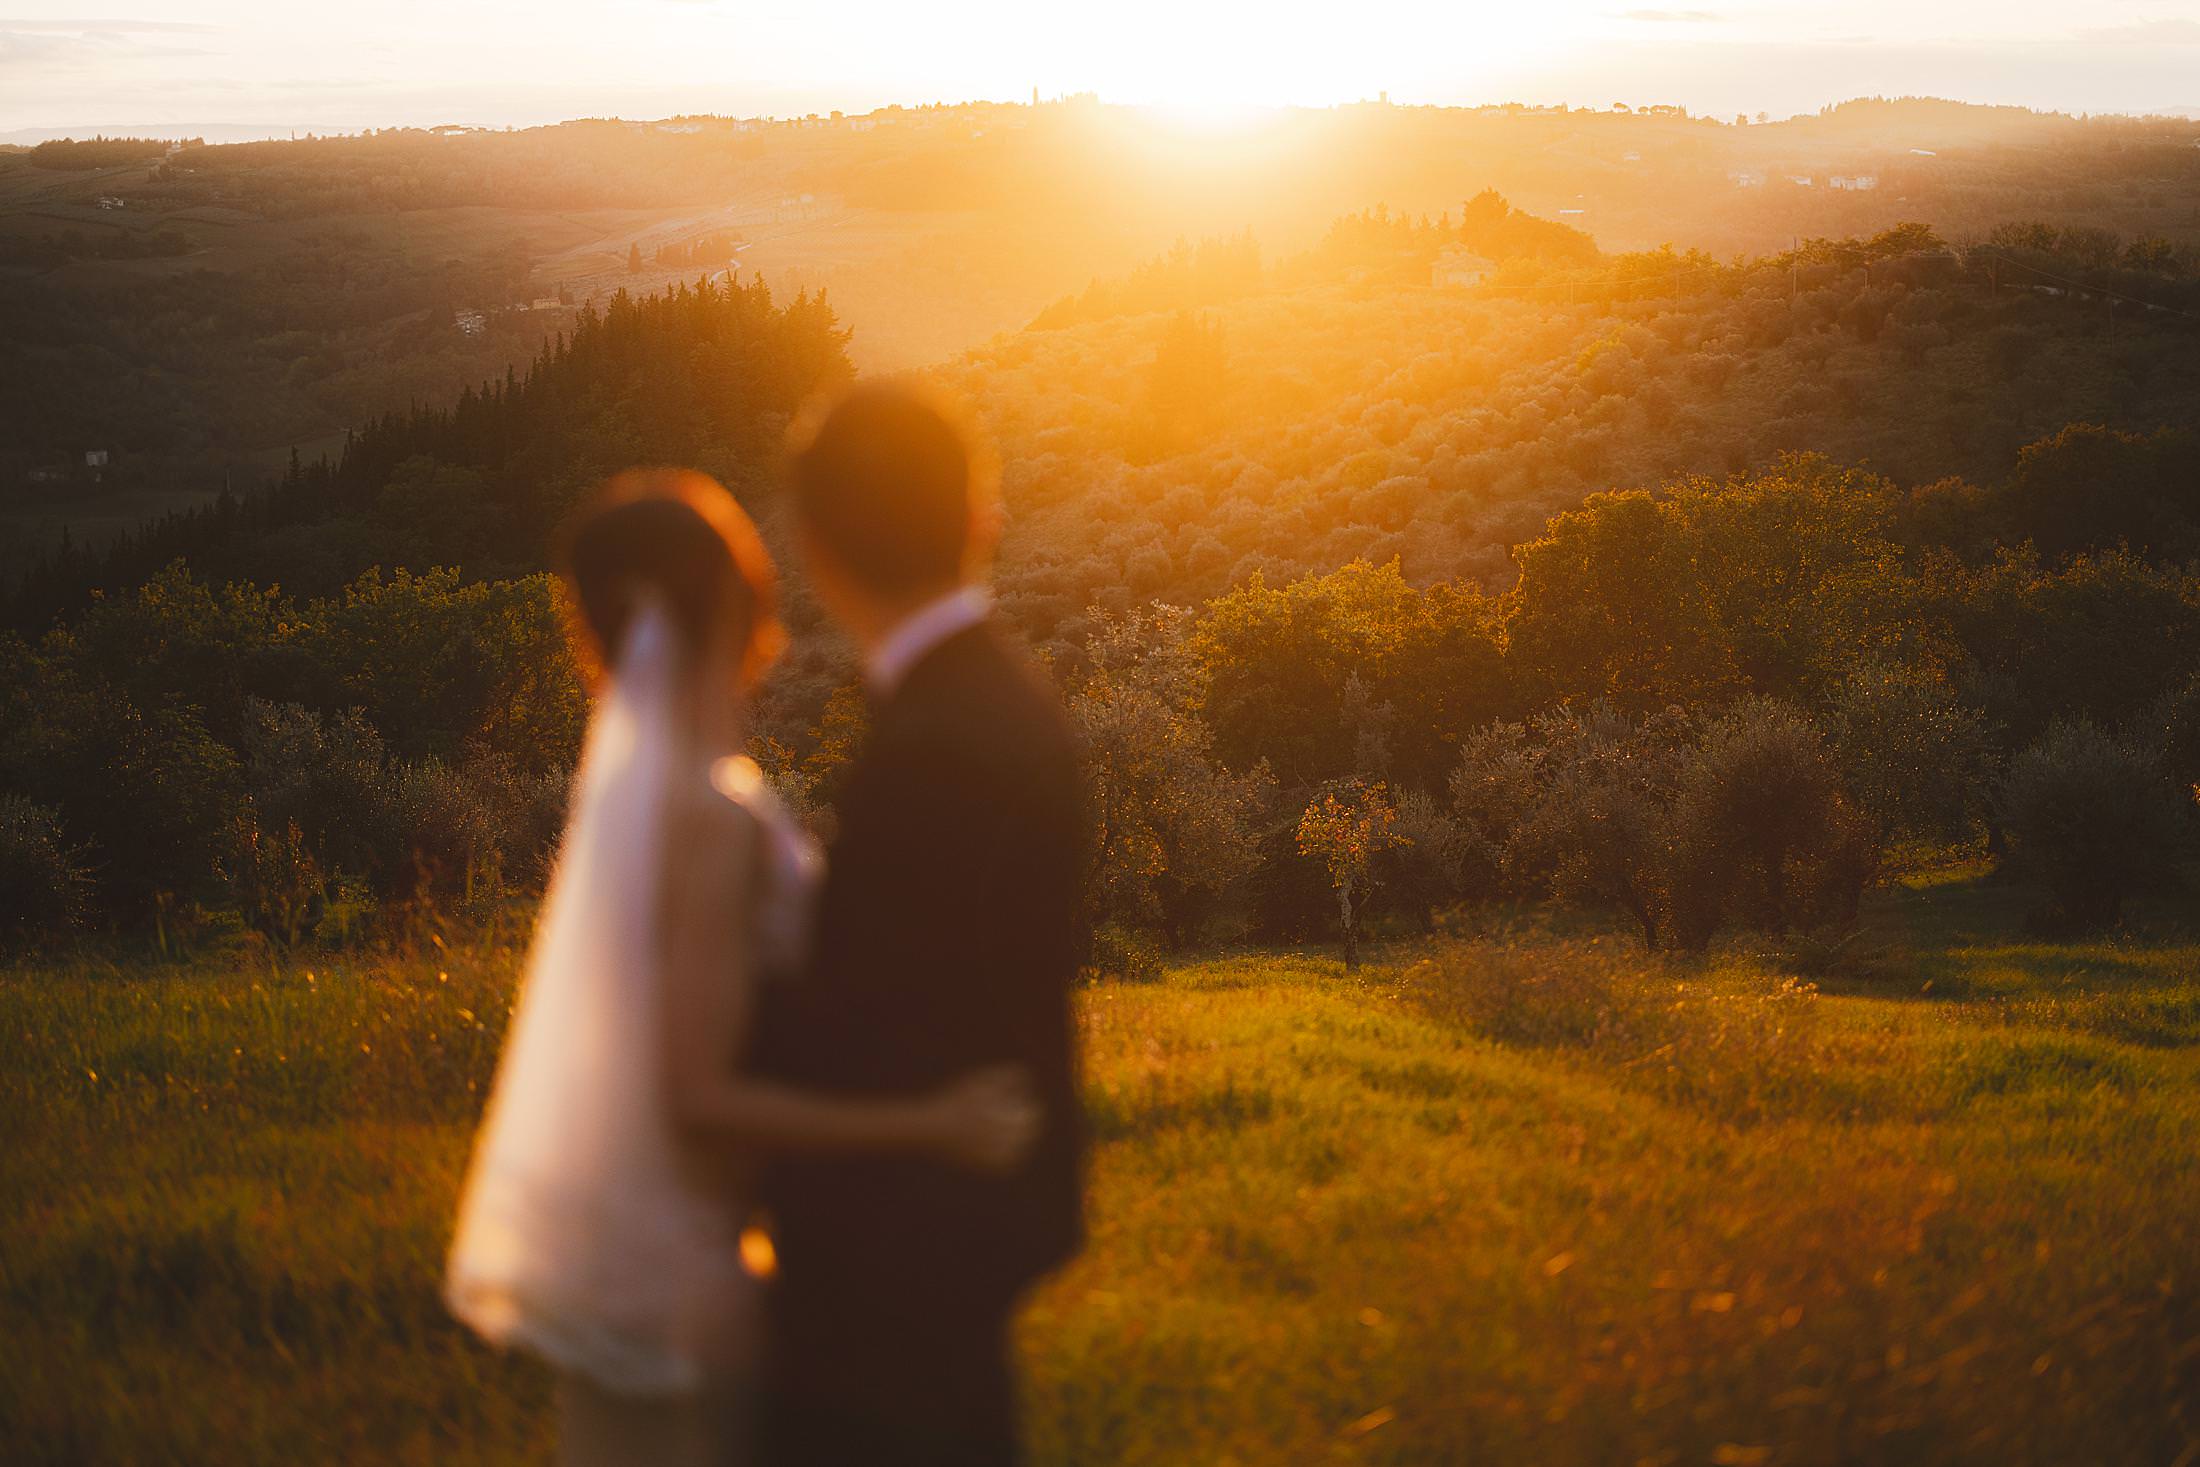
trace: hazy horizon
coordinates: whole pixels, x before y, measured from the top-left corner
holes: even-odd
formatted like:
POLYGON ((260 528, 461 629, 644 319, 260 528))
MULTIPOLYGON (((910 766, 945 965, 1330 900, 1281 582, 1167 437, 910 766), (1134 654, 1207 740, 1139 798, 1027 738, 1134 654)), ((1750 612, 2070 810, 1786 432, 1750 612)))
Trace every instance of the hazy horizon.
MULTIPOLYGON (((240 122, 217 119, 145 122, 122 119, 58 125, 34 125, 0 128, 0 145, 26 145, 44 141, 108 137, 197 138, 214 145, 295 138, 353 136, 381 128, 423 128, 451 126, 518 131, 593 119, 639 122, 660 121, 680 116, 767 117, 791 118, 837 111, 857 117, 875 109, 819 106, 794 109, 696 108, 657 112, 586 111, 528 121, 485 120, 469 117, 416 118, 350 125, 303 120, 296 122, 240 122)), ((1472 108, 1512 103, 1594 108, 1599 105, 1580 98, 1521 98, 1419 103, 1391 95, 1392 105, 1472 108)), ((2200 122, 2200 105, 2099 111, 2071 115, 2146 117, 2184 117, 2200 122)), ((971 97, 931 99, 938 104, 953 106, 1030 101, 1026 98, 971 97)), ((1986 106, 2027 106, 2020 103, 1998 103, 1927 93, 1909 93, 1902 96, 1986 106)), ((1324 109, 1310 104, 1290 104, 1252 110, 1254 115, 1324 109)), ((1690 113, 1723 122, 1731 120, 1726 114, 1689 107, 1690 113)), ((1159 104, 1123 102, 1101 95, 1101 104, 1154 108, 1159 104)), ((1774 123, 1810 115, 1816 108, 1792 114, 1770 114, 1774 123)), ((1827 105, 1886 94, 1859 94, 1832 100, 1827 105)), ((2030 110, 2052 114, 2066 110, 2041 107, 2030 110)))
POLYGON ((1307 4, 1271 9, 1257 32, 1230 15, 1136 0, 1090 30, 993 0, 967 0, 918 14, 874 0, 846 4, 828 28, 791 6, 745 7, 709 0, 646 0, 612 17, 570 3, 438 5, 402 0, 365 12, 305 13, 264 0, 203 0, 184 18, 122 18, 82 4, 25 4, 0 22, 0 134, 215 127, 267 135, 413 125, 535 126, 584 116, 781 115, 1095 91, 1107 102, 1203 110, 1332 105, 1387 95, 1398 103, 1675 103, 1700 114, 1796 116, 1856 96, 1924 95, 2053 111, 2192 114, 2200 105, 2200 20, 2139 0, 2105 0, 2074 20, 2067 6, 1970 0, 1927 8, 1877 0, 1838 8, 1769 2, 1654 9, 1615 0, 1558 0, 1527 13, 1479 14, 1373 0, 1348 30, 1307 4))

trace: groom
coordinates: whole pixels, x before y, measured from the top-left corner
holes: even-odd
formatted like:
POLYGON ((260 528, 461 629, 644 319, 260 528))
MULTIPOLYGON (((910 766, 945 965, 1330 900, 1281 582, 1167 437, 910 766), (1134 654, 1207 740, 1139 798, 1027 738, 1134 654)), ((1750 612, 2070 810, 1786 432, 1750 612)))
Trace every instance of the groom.
POLYGON ((1029 1073, 1047 1117, 1032 1156, 1004 1176, 891 1157, 777 1163, 762 1190, 774 1219, 779 1265, 769 1302, 765 1460, 771 1464, 985 1467, 1019 1460, 1009 1330, 1021 1294, 1080 1247, 1082 1131, 1068 990, 1075 970, 1079 831, 1072 745, 1058 700, 997 626, 981 577, 996 531, 995 506, 968 437, 919 391, 897 385, 860 385, 794 438, 790 471, 795 528, 817 598, 861 647, 873 721, 865 752, 843 785, 811 972, 776 995, 763 1027, 761 1068, 796 1083, 846 1093, 918 1093, 982 1066, 1011 1062, 1029 1073))

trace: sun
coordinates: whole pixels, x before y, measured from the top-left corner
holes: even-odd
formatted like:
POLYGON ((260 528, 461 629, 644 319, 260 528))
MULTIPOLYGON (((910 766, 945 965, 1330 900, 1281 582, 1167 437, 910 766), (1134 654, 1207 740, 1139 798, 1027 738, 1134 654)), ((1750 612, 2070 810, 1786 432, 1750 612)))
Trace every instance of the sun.
POLYGON ((1405 0, 1368 0, 1347 20, 1303 0, 1277 0, 1255 25, 1237 7, 1202 7, 1177 0, 1125 0, 1116 24, 1102 28, 1036 19, 1013 33, 1020 44, 1043 39, 1043 51, 1069 59, 1047 79, 1050 90, 1095 92, 1105 100, 1151 110, 1187 133, 1211 135, 1245 131, 1263 112, 1439 97, 1542 64, 1583 44, 1578 0, 1551 0, 1539 7, 1436 6, 1405 0))
POLYGON ((1155 103, 1147 109, 1156 122, 1167 131, 1200 138, 1218 139, 1245 135, 1259 129, 1278 109, 1271 104, 1214 97, 1204 97, 1188 101, 1180 100, 1155 103))

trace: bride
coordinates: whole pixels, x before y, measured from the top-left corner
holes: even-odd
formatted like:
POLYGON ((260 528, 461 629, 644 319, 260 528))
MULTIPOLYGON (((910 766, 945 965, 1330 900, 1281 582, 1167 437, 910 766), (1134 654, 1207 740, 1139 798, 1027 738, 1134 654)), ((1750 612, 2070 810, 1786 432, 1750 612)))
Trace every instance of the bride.
POLYGON ((773 1151, 897 1150, 983 1170, 1014 1166, 1036 1136, 1039 1112, 1015 1071, 982 1071, 930 1096, 827 1100, 734 1072, 757 985, 789 980, 801 961, 821 857, 741 751, 746 692, 778 646, 772 566, 751 524, 724 489, 699 474, 660 472, 624 476, 570 527, 560 559, 590 661, 604 669, 562 843, 462 1198, 445 1287, 453 1313, 488 1340, 533 1351, 557 1371, 561 1462, 680 1464, 745 1460, 741 1402, 756 1365, 756 1286, 741 1265, 746 1163, 773 1151))

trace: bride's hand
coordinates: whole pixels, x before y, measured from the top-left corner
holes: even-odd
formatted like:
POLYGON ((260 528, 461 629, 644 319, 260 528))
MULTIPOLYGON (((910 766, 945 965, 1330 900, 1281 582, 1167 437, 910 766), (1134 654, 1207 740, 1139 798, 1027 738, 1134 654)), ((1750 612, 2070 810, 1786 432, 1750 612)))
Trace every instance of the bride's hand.
POLYGON ((1026 1073, 1020 1067, 1003 1065, 972 1072, 937 1092, 930 1102, 939 1148, 950 1160, 975 1170, 999 1172, 1011 1170, 1023 1161, 1038 1138, 1044 1116, 1026 1073))

